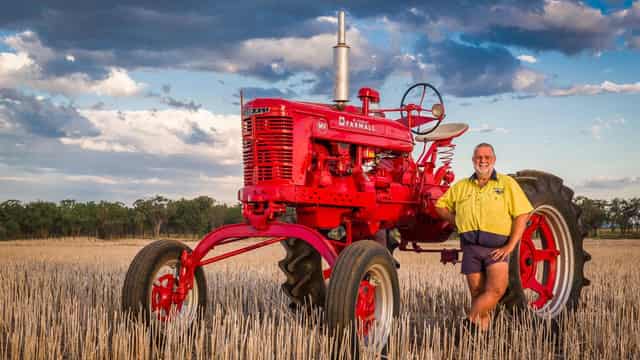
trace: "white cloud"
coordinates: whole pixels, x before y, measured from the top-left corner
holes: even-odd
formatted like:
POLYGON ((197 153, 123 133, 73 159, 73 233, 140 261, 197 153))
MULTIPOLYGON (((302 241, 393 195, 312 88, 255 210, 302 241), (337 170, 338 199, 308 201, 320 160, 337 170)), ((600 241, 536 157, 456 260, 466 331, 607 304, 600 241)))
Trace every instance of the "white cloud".
POLYGON ((93 183, 103 185, 125 185, 129 184, 144 185, 171 185, 173 182, 156 178, 144 179, 138 179, 122 177, 86 175, 68 175, 54 174, 62 177, 62 180, 74 182, 93 183))
POLYGON ((607 93, 640 93, 640 82, 632 83, 624 83, 620 84, 609 81, 605 81, 600 84, 590 84, 578 85, 563 89, 553 89, 547 92, 549 96, 565 96, 588 95, 595 95, 607 93))
POLYGON ((20 72, 34 65, 34 61, 26 53, 22 52, 18 53, 14 53, 2 52, 0 55, 0 76, 7 75, 15 73, 20 72))
POLYGON ((119 68, 110 68, 109 74, 105 79, 89 83, 87 87, 91 91, 99 95, 120 96, 130 96, 139 94, 145 87, 145 85, 136 82, 130 77, 126 70, 119 68))
POLYGON ((607 120, 603 120, 598 118, 591 126, 581 131, 582 133, 590 135, 596 140, 601 140, 603 133, 604 129, 611 129, 612 127, 624 125, 626 120, 623 118, 616 118, 607 120))
POLYGON ((173 185, 172 181, 156 178, 140 179, 124 177, 91 175, 67 174, 55 171, 47 171, 43 173, 33 173, 17 176, 0 176, 0 182, 23 182, 34 183, 57 182, 61 181, 79 183, 96 184, 105 186, 128 185, 173 185))
POLYGON ((620 177, 601 176, 588 179, 578 186, 582 188, 599 189, 619 189, 633 185, 640 185, 640 177, 636 176, 620 177))
POLYGON ((517 59, 523 62, 532 63, 537 63, 537 58, 531 55, 522 54, 522 55, 517 56, 517 59))
POLYGON ((512 82, 512 86, 515 91, 530 92, 538 92, 543 90, 545 85, 545 76, 538 72, 525 68, 519 68, 514 75, 512 82))
POLYGON ((25 182, 29 183, 40 182, 41 179, 31 176, 0 176, 0 181, 9 182, 25 182))
POLYGON ((111 177, 98 176, 88 175, 65 175, 61 177, 66 181, 81 182, 88 182, 95 183, 103 185, 115 185, 120 182, 111 177))
POLYGON ((65 57, 66 60, 70 62, 75 62, 75 60, 76 60, 74 56, 70 54, 67 54, 65 57))
POLYGON ((337 24, 338 21, 337 17, 333 16, 320 16, 315 19, 319 22, 324 22, 328 23, 337 24))
POLYGON ((195 155, 209 158, 220 164, 240 164, 242 143, 239 116, 214 114, 206 110, 190 111, 182 109, 171 109, 156 111, 133 111, 95 110, 86 109, 78 111, 100 130, 100 135, 95 137, 65 138, 60 139, 63 144, 78 146, 83 149, 107 152, 138 152, 159 155, 195 155), (196 141, 188 141, 194 134, 194 130, 207 139, 196 141))
MULTIPOLYGON (((45 62, 57 56, 52 50, 44 46, 33 32, 28 31, 5 37, 2 41, 16 52, 0 52, 0 87, 21 87, 25 86, 55 94, 74 95, 90 93, 99 95, 114 96, 132 96, 139 95, 147 85, 133 80, 125 69, 114 67, 108 68, 108 75, 102 79, 92 79, 88 74, 80 72, 71 73, 63 76, 53 76, 44 73, 42 66, 45 62)), ((72 55, 66 55, 66 61, 74 62, 76 58, 72 55)))
MULTIPOLYGON (((214 59, 208 58, 194 61, 191 65, 197 68, 211 68, 213 60, 214 70, 236 73, 247 72, 256 67, 265 64, 278 64, 278 71, 291 70, 301 70, 314 71, 331 68, 333 63, 332 47, 335 46, 336 40, 335 34, 325 33, 308 37, 260 38, 246 40, 240 43, 237 48, 224 59, 214 59)), ((356 28, 352 27, 346 33, 347 42, 351 48, 350 53, 351 70, 363 69, 370 66, 372 50, 370 45, 356 28)))

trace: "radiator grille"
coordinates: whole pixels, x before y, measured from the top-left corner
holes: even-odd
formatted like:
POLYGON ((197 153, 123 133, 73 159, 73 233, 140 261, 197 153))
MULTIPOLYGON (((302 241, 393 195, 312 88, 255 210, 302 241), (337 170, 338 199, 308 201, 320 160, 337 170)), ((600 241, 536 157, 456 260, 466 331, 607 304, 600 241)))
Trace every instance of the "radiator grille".
POLYGON ((285 117, 253 117, 243 119, 242 127, 243 145, 244 179, 245 186, 258 184, 263 181, 282 180, 292 180, 293 150, 293 122, 291 118, 285 117))

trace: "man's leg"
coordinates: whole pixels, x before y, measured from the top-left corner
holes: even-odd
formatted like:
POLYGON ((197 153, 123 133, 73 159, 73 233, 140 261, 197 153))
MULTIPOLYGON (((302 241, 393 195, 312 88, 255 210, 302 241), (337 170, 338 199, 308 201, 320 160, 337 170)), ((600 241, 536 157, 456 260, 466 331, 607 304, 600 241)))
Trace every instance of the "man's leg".
POLYGON ((488 328, 490 320, 489 316, 489 312, 493 310, 506 290, 508 283, 508 263, 504 262, 497 262, 486 267, 486 277, 484 291, 478 296, 474 300, 469 314, 469 318, 484 329, 488 328))
POLYGON ((466 277, 471 297, 472 302, 484 291, 485 281, 485 277, 486 277, 484 272, 479 272, 475 273, 467 274, 466 277))

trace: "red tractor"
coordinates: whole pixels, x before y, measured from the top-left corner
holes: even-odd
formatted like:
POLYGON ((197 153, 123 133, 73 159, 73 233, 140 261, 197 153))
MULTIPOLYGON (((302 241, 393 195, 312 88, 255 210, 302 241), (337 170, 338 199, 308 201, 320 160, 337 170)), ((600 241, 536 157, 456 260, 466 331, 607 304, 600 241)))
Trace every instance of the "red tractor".
MULTIPOLYGON (((245 223, 223 226, 207 234, 193 250, 176 241, 157 241, 143 248, 134 259, 126 275, 122 301, 125 310, 142 314, 146 320, 192 319, 205 308, 207 291, 203 266, 270 244, 281 243, 287 255, 278 264, 287 277, 281 288, 296 308, 322 309, 331 329, 351 328, 354 342, 382 351, 386 346, 393 322, 399 313, 398 261, 393 258, 393 251, 440 252, 442 263, 457 263, 459 249, 426 250, 418 244, 445 242, 455 228, 435 215, 434 204, 456 178, 450 166, 454 147, 453 140, 469 129, 466 124, 441 124, 446 114, 440 93, 431 85, 420 82, 407 90, 398 108, 386 109, 375 108, 381 97, 375 89, 359 89, 360 106, 348 105, 348 47, 345 42, 344 13, 339 14, 338 44, 333 48, 336 71, 335 103, 331 105, 278 99, 255 99, 242 106, 244 186, 239 192, 245 223), (206 254, 215 247, 248 238, 263 238, 260 242, 207 259, 206 254), (415 160, 412 154, 415 146, 422 146, 422 152, 415 160), (432 104, 424 105, 427 94, 434 99, 432 104), (400 114, 396 119, 387 116, 393 113, 400 114), (329 266, 323 270, 322 258, 329 266)), ((557 177, 540 171, 526 170, 512 175, 519 183, 535 208, 519 246, 511 258, 509 288, 501 303, 509 307, 529 307, 542 316, 555 316, 565 308, 575 306, 583 286, 589 283, 583 276, 583 264, 591 257, 583 250, 579 208, 572 203, 573 192, 557 177)))

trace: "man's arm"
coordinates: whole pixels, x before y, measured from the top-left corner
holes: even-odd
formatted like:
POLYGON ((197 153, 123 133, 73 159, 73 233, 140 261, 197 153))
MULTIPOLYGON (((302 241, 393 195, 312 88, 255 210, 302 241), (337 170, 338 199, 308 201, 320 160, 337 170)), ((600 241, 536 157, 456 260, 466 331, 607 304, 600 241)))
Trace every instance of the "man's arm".
POLYGON ((435 210, 439 217, 444 220, 455 226, 455 213, 450 212, 447 208, 443 207, 435 207, 435 210))

